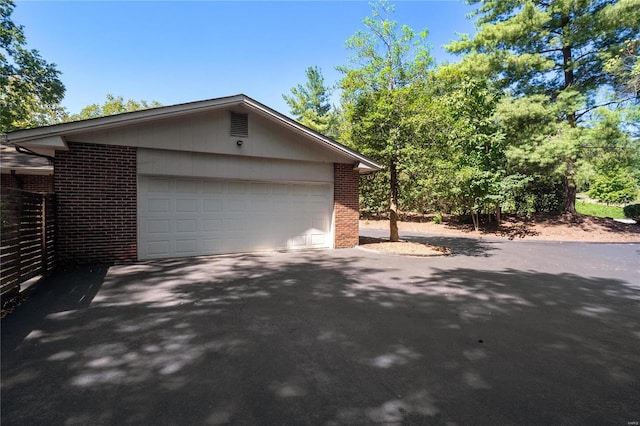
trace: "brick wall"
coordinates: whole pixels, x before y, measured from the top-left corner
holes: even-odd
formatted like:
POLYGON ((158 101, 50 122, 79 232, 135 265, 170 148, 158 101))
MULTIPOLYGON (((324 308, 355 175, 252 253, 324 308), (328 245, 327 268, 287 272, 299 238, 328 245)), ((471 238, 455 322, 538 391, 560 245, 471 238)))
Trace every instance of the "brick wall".
POLYGON ((20 182, 18 177, 14 174, 2 173, 0 176, 0 186, 3 188, 8 188, 21 189, 21 182, 20 182))
POLYGON ((50 193, 54 192, 53 175, 35 175, 13 174, 2 174, 0 178, 0 185, 5 188, 11 188, 20 189, 26 191, 42 193, 50 193))
POLYGON ((334 244, 335 248, 345 248, 357 246, 359 239, 359 200, 358 196, 359 184, 359 176, 358 171, 353 170, 353 165, 349 164, 342 164, 334 163, 334 215, 335 229, 334 244))
POLYGON ((54 186, 57 197, 57 251, 59 264, 98 263, 117 263, 135 261, 137 257, 137 191, 136 148, 68 142, 69 151, 57 151, 54 169, 54 186))

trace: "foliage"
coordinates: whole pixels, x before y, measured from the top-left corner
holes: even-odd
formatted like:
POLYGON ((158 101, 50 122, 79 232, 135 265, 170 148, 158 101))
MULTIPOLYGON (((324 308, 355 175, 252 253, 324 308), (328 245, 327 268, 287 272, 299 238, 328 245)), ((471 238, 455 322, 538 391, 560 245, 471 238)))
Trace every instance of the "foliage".
POLYGON ((163 105, 157 101, 148 102, 144 100, 137 101, 129 99, 126 102, 122 96, 115 96, 111 94, 106 94, 106 101, 102 104, 92 104, 85 107, 78 114, 74 114, 67 117, 66 116, 64 121, 75 121, 95 118, 123 113, 159 107, 163 105))
POLYGON ((460 66, 477 75, 489 78, 508 95, 498 117, 506 130, 510 161, 527 175, 529 170, 543 177, 549 172, 553 173, 552 181, 560 180, 564 187, 563 210, 574 212, 577 163, 581 155, 579 144, 581 134, 579 125, 602 99, 602 91, 607 87, 617 90, 615 100, 604 102, 613 106, 624 100, 620 81, 636 71, 636 58, 632 57, 631 71, 626 74, 616 61, 628 63, 628 58, 618 60, 628 41, 636 39, 640 29, 640 6, 637 0, 589 0, 581 2, 554 0, 547 2, 490 0, 470 1, 480 5, 473 15, 478 19, 478 31, 473 38, 465 36, 447 47, 453 52, 466 53, 460 66))
POLYGON ((589 188, 589 196, 605 203, 625 203, 635 199, 640 181, 640 140, 632 138, 625 129, 624 114, 625 110, 611 111, 607 109, 601 108, 596 113, 593 125, 583 133, 582 144, 584 152, 584 158, 593 171, 589 188))
POLYGON ((308 67, 306 71, 307 82, 303 85, 299 85, 291 89, 291 96, 283 95, 283 99, 289 104, 291 114, 295 117, 297 121, 306 126, 333 139, 338 139, 340 135, 340 126, 341 112, 330 105, 329 101, 330 93, 330 89, 325 86, 323 77, 321 71, 318 67, 308 67))
POLYGON ((604 69, 615 78, 614 83, 617 92, 626 93, 633 97, 640 98, 640 38, 625 41, 616 51, 612 51, 608 56, 608 58, 604 63, 604 69))
POLYGON ((290 107, 293 115, 298 118, 302 117, 305 112, 310 110, 314 112, 319 116, 325 116, 330 111, 331 107, 329 100, 329 91, 324 85, 324 80, 321 71, 318 67, 308 67, 306 71, 307 81, 304 86, 300 85, 291 89, 292 96, 283 95, 284 99, 290 107))
POLYGON ((347 46, 353 53, 350 65, 338 68, 344 75, 341 82, 343 106, 347 123, 346 139, 354 147, 387 166, 388 192, 390 219, 390 241, 398 241, 397 225, 399 184, 399 166, 409 159, 407 153, 417 148, 415 143, 416 127, 420 125, 413 117, 421 83, 423 83, 432 62, 425 42, 426 32, 417 34, 407 26, 398 27, 397 22, 388 19, 395 9, 384 1, 372 5, 372 16, 364 19, 365 28, 347 40, 347 46))
POLYGON ((628 171, 618 169, 614 171, 597 175, 592 184, 588 193, 590 197, 596 199, 601 202, 608 203, 627 203, 630 201, 635 200, 638 194, 638 186, 637 179, 631 175, 628 171))
POLYGON ((640 204, 632 204, 625 206, 623 209, 624 215, 625 217, 633 219, 637 221, 640 221, 640 204))
POLYGON ((576 209, 578 213, 585 215, 597 217, 606 218, 620 219, 625 217, 625 214, 623 212, 623 208, 614 206, 609 206, 601 204, 595 203, 591 203, 580 201, 576 201, 576 209))
POLYGON ((0 133, 48 124, 58 121, 65 111, 59 104, 64 95, 65 87, 59 78, 60 73, 55 64, 46 62, 37 50, 27 48, 23 27, 14 23, 11 18, 15 6, 13 0, 0 0, 0 88, 0 133))

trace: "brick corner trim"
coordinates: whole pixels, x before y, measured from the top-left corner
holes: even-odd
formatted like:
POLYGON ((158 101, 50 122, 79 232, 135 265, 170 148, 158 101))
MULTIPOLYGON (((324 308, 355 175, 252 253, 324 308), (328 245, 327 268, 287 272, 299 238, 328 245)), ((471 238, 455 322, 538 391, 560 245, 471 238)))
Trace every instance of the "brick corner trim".
POLYGON ((335 226, 334 245, 335 248, 348 248, 358 246, 359 238, 359 175, 358 171, 354 169, 352 164, 348 164, 334 163, 334 222, 335 226))
POLYGON ((57 249, 59 264, 116 263, 131 262, 137 260, 137 149, 133 147, 68 142, 69 150, 57 152, 54 167, 54 186, 57 197, 57 249))

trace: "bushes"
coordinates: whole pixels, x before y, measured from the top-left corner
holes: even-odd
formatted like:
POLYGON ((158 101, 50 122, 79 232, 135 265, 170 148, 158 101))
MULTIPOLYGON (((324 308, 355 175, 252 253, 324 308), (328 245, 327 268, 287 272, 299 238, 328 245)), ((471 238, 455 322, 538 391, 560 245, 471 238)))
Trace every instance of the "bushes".
POLYGON ((624 215, 625 217, 633 219, 637 221, 640 221, 640 204, 632 204, 623 208, 624 215))
POLYGON ((601 202, 608 203, 625 203, 635 199, 638 192, 638 183, 636 179, 632 174, 625 170, 618 170, 605 174, 601 174, 597 175, 592 183, 588 192, 589 196, 601 202))

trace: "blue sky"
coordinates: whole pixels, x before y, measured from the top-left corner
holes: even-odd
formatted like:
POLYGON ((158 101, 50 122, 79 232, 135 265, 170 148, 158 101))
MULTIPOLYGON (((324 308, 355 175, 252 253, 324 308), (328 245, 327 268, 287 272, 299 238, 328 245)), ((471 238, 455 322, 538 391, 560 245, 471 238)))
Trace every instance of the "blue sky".
MULTIPOLYGON (((56 63, 66 88, 63 104, 71 113, 76 113, 86 105, 104 102, 107 92, 129 99, 157 100, 166 105, 243 93, 287 115, 288 107, 281 97, 292 87, 305 82, 305 69, 315 64, 321 68, 327 84, 334 84, 341 77, 334 67, 347 64, 350 53, 345 47, 345 40, 363 27, 362 20, 372 12, 367 1, 294 1, 232 2, 210 1, 174 2, 164 1, 115 1, 107 2, 85 1, 17 1, 13 21, 25 27, 28 46, 38 50, 47 61, 56 63)), ((395 3, 396 12, 393 19, 418 31, 428 29, 432 54, 438 62, 458 60, 441 47, 456 37, 456 33, 474 33, 473 22, 465 17, 473 9, 460 1, 429 1, 401 1, 395 3)))

